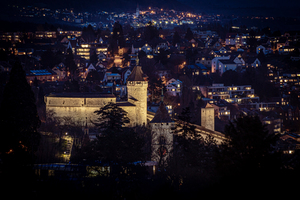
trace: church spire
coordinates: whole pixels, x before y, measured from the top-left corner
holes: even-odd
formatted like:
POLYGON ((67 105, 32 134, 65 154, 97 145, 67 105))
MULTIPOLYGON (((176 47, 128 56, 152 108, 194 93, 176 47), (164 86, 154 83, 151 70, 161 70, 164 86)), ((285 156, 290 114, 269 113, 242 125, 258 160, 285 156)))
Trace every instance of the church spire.
POLYGON ((137 18, 139 15, 139 6, 137 2, 136 15, 137 18))

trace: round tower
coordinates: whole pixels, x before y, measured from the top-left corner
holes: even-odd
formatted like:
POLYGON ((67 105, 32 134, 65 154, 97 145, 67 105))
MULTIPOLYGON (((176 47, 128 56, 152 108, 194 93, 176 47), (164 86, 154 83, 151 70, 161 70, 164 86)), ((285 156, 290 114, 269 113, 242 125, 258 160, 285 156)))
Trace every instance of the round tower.
POLYGON ((147 95, 148 81, 146 81, 146 77, 147 77, 143 72, 141 68, 141 66, 135 66, 133 70, 129 76, 128 75, 127 83, 127 87, 128 101, 136 106, 136 118, 134 123, 133 121, 133 124, 138 125, 146 125, 147 123, 147 95))

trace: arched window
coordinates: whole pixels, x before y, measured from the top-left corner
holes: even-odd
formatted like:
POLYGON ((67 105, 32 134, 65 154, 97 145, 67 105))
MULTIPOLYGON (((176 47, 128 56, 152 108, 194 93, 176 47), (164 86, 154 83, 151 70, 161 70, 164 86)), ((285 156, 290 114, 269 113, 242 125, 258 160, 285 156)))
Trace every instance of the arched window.
POLYGON ((166 156, 167 152, 167 151, 166 147, 162 146, 160 147, 159 147, 157 151, 158 155, 164 157, 162 156, 166 156))
POLYGON ((161 145, 166 144, 166 140, 164 136, 160 136, 159 139, 159 144, 161 145))

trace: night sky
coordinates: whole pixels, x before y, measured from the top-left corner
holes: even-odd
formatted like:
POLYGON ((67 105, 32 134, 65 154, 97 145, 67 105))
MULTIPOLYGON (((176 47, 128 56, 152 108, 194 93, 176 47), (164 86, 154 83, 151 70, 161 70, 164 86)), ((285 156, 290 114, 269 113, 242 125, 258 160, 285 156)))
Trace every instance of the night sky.
POLYGON ((144 7, 153 6, 179 10, 192 10, 200 12, 211 12, 215 13, 244 15, 254 14, 278 16, 290 16, 299 17, 300 1, 296 0, 287 1, 275 0, 249 0, 245 1, 235 0, 212 0, 208 1, 204 0, 113 0, 109 1, 103 0, 66 0, 62 1, 58 0, 54 0, 50 1, 46 0, 30 0, 26 1, 20 0, 14 0, 12 1, 5 1, 1 3, 3 8, 8 4, 27 5, 44 5, 45 7, 56 8, 62 8, 71 7, 88 11, 96 9, 100 10, 117 11, 122 11, 135 10, 137 3, 142 8, 144 7))

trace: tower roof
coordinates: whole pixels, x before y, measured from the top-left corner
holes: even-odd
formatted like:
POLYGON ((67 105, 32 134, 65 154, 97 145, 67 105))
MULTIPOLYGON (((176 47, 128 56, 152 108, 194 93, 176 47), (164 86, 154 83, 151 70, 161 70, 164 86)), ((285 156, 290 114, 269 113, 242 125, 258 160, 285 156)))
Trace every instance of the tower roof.
POLYGON ((214 108, 211 104, 207 103, 205 107, 206 108, 214 108))
POLYGON ((154 117, 151 121, 150 123, 164 123, 173 122, 169 115, 165 105, 163 102, 161 102, 157 111, 154 117))
POLYGON ((130 75, 128 76, 127 81, 145 81, 144 79, 144 75, 142 70, 141 67, 142 66, 135 66, 132 71, 130 75))

